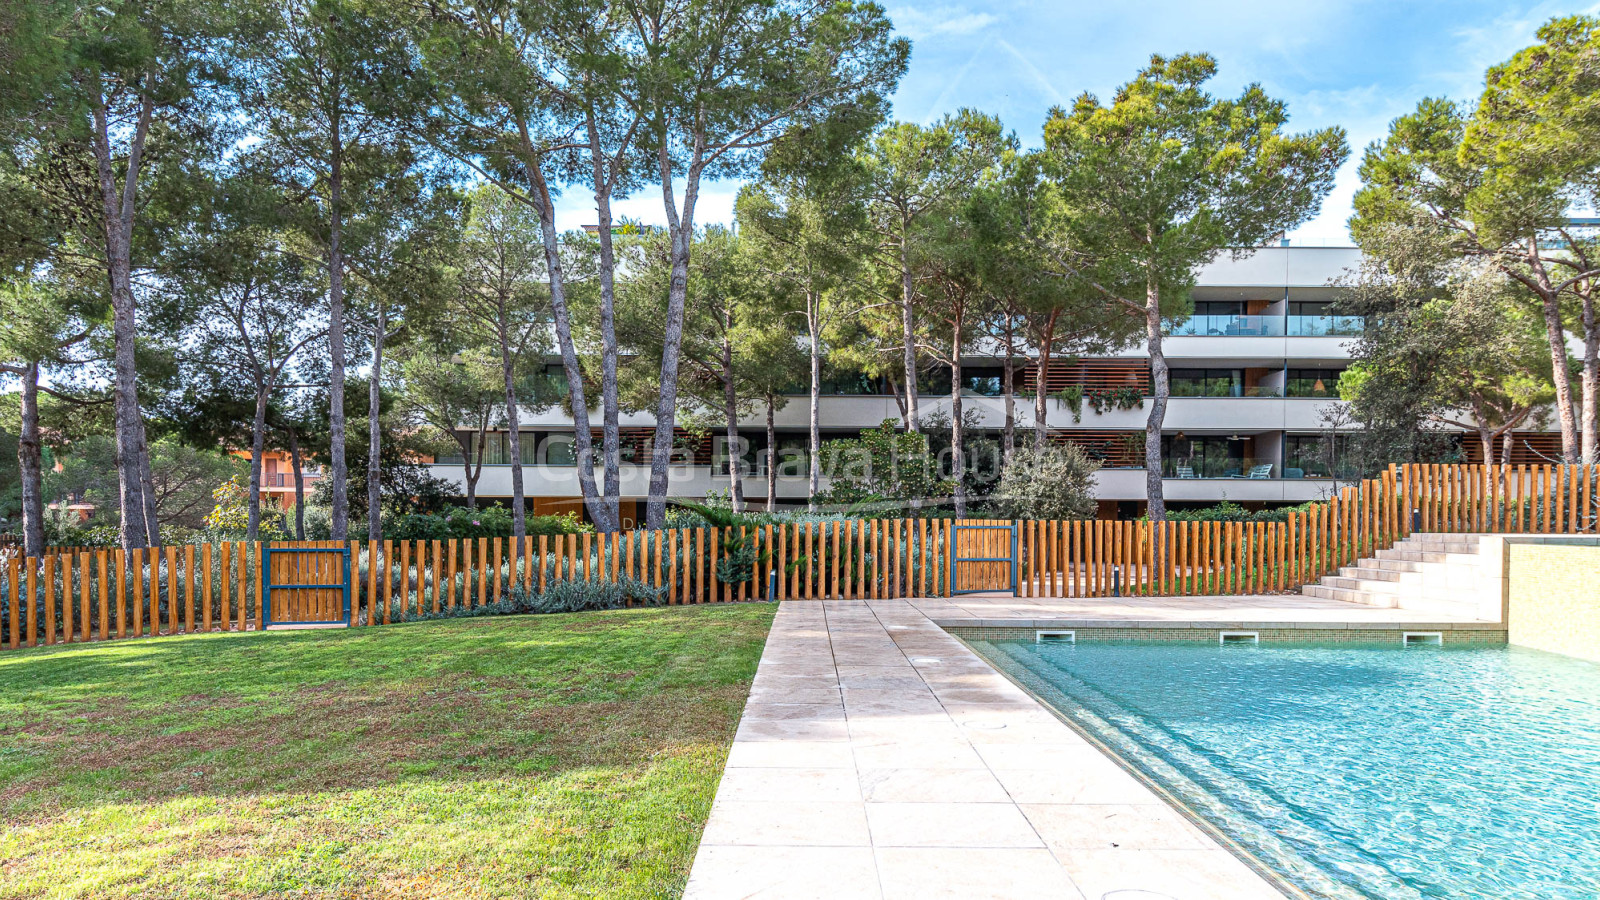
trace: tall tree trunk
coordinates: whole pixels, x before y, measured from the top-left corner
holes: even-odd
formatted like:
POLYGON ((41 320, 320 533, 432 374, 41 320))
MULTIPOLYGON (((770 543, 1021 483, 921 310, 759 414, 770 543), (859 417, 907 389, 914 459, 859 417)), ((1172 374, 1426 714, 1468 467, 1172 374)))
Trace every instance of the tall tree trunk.
POLYGON ((559 238, 554 221, 553 201, 542 173, 535 168, 528 171, 539 220, 556 334, 568 388, 575 428, 574 441, 577 475, 583 499, 591 520, 600 531, 615 531, 615 526, 610 516, 610 507, 598 493, 594 477, 595 461, 586 392, 573 338, 570 313, 566 299, 559 238))
POLYGON ((1145 453, 1148 511, 1149 521, 1156 522, 1165 521, 1165 509, 1162 464, 1162 429, 1169 393, 1169 369, 1163 353, 1159 291, 1152 270, 1147 290, 1145 321, 1154 395, 1146 426, 1145 453))
POLYGON ((345 454, 346 423, 344 402, 345 372, 343 257, 341 244, 342 230, 342 139, 339 117, 331 118, 330 142, 329 214, 330 218, 328 264, 329 291, 330 407, 329 458, 331 538, 336 541, 346 541, 348 532, 347 464, 345 454))
POLYGON ((458 437, 457 442, 462 446, 464 479, 466 486, 466 505, 468 509, 476 510, 476 485, 481 475, 487 434, 486 428, 480 427, 475 436, 476 449, 458 437))
POLYGON ((377 322, 374 331, 369 379, 368 468, 366 479, 368 532, 369 541, 381 540, 382 519, 381 514, 381 377, 387 324, 386 307, 380 303, 377 313, 377 322))
POLYGON ((663 142, 658 152, 665 213, 668 220, 671 252, 671 269, 661 362, 655 433, 652 449, 647 511, 647 526, 655 530, 663 526, 676 413, 679 362, 687 292, 687 279, 693 236, 693 216, 698 195, 701 161, 698 156, 690 162, 685 181, 685 199, 680 217, 673 192, 672 161, 668 146, 663 142))
POLYGON ((1495 465, 1494 445, 1496 436, 1494 430, 1478 422, 1476 426, 1478 433, 1485 464, 1491 466, 1495 465))
POLYGON ((296 541, 306 540, 305 533, 304 511, 305 503, 303 463, 297 431, 292 425, 288 430, 288 439, 290 451, 290 458, 295 495, 294 521, 296 541))
POLYGON ((93 140, 104 228, 106 259, 113 314, 114 364, 114 420, 119 482, 120 542, 128 560, 132 549, 151 545, 145 514, 141 457, 141 414, 136 389, 137 383, 135 353, 137 334, 136 303, 131 284, 131 233, 142 146, 153 112, 153 104, 147 97, 142 101, 120 192, 113 172, 107 111, 102 101, 96 96, 93 111, 94 129, 93 140))
POLYGON ((908 417, 908 410, 906 404, 906 397, 893 373, 893 366, 883 376, 887 382, 891 394, 895 400, 904 423, 908 417))
POLYGON ((1048 378, 1052 357, 1055 327, 1060 311, 1052 311, 1047 319, 1038 351, 1038 358, 1035 375, 1034 446, 1036 450, 1043 450, 1047 439, 1048 378))
POLYGON ((618 353, 615 331, 614 298, 615 257, 611 231, 612 225, 611 194, 613 186, 610 161, 602 151, 599 131, 592 109, 586 117, 593 168, 593 182, 599 229, 599 259, 601 354, 603 492, 604 502, 610 511, 609 530, 620 530, 620 439, 617 371, 618 353))
POLYGON ((1543 299, 1542 308, 1548 343, 1553 369, 1553 381, 1556 393, 1556 403, 1562 438, 1562 455, 1564 463, 1575 463, 1579 462, 1580 447, 1570 380, 1565 334, 1561 319, 1560 300, 1559 296, 1547 294, 1543 299))
POLYGON ((808 418, 809 422, 808 443, 808 510, 816 512, 816 498, 820 490, 821 457, 820 452, 820 367, 821 362, 819 297, 813 292, 809 292, 807 300, 807 321, 810 350, 810 373, 808 418))
POLYGON ((1014 360, 1015 333, 1013 317, 1008 310, 1005 321, 1005 337, 1006 345, 1003 366, 1003 389, 1005 417, 1002 446, 1002 461, 1007 464, 1010 460, 1015 446, 1015 416, 1016 400, 1014 386, 1015 367, 1014 360))
POLYGON ((1515 440, 1514 431, 1507 428, 1501 439, 1502 444, 1501 455, 1501 465, 1510 465, 1515 440))
POLYGON ((149 451, 144 424, 141 416, 137 427, 138 463, 145 531, 147 538, 152 546, 161 546, 161 541, 157 506, 158 494, 155 489, 151 467, 149 451))
POLYGON ((902 285, 901 310, 902 316, 903 364, 905 375, 905 403, 903 407, 903 414, 907 431, 914 432, 919 429, 918 384, 915 344, 915 291, 913 275, 908 257, 909 221, 903 223, 899 259, 902 285))
POLYGON ((249 498, 247 520, 247 540, 253 542, 258 540, 261 520, 261 504, 262 476, 268 394, 268 390, 263 386, 258 385, 252 427, 251 448, 251 462, 249 484, 249 498))
POLYGON ((961 354, 962 346, 962 326, 959 310, 952 327, 951 363, 951 437, 952 475, 955 480, 954 493, 954 510, 957 518, 966 518, 967 502, 965 481, 964 426, 961 388, 962 374, 961 354))
POLYGON ((766 508, 769 513, 775 510, 777 477, 776 470, 778 461, 777 454, 777 441, 775 423, 775 398, 769 394, 766 399, 766 508))
POLYGON ((38 400, 39 363, 27 362, 23 368, 21 398, 21 428, 18 445, 18 457, 21 480, 21 493, 24 540, 24 555, 41 559, 44 553, 45 541, 43 516, 44 510, 42 491, 42 443, 40 434, 38 400))
POLYGON ((1582 391, 1582 441, 1581 460, 1586 466, 1600 462, 1600 329, 1592 288, 1586 288, 1582 296, 1581 318, 1583 333, 1584 352, 1581 387, 1582 391))
POLYGON ((499 320, 497 330, 499 340, 506 408, 508 449, 511 470, 513 531, 515 539, 511 554, 514 569, 520 552, 525 543, 526 529, 523 471, 520 449, 520 416, 515 388, 515 367, 507 330, 506 313, 503 302, 498 313, 499 320))
POLYGON ((725 310, 723 338, 721 344, 721 378, 723 385, 724 410, 730 485, 730 504, 733 512, 741 512, 744 508, 743 477, 743 453, 738 431, 738 410, 737 395, 733 370, 733 349, 729 334, 732 328, 732 313, 725 310))

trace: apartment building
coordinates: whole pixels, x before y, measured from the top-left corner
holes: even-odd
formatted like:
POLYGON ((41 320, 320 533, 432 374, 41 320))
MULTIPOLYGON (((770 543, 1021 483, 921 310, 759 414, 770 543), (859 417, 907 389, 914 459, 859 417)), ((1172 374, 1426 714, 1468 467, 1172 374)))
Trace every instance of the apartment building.
MULTIPOLYGON (((1348 364, 1350 340, 1361 330, 1361 320, 1333 315, 1334 281, 1358 266, 1359 252, 1349 247, 1284 246, 1258 248, 1238 259, 1225 255, 1199 273, 1192 318, 1172 328, 1163 343, 1171 373, 1171 397, 1164 423, 1165 495, 1174 508, 1228 500, 1252 506, 1302 502, 1326 495, 1340 473, 1325 451, 1340 374, 1348 364)), ((1141 344, 1105 357, 1051 363, 1046 421, 1052 440, 1076 442, 1104 462, 1095 487, 1105 512, 1133 513, 1145 499, 1144 430, 1149 408, 1150 372, 1147 349, 1141 344), (1074 394, 1083 397, 1075 418, 1069 403, 1074 394)), ((766 423, 762 412, 741 423, 741 452, 730 454, 724 435, 680 436, 670 493, 694 499, 728 486, 727 465, 735 455, 744 460, 746 498, 765 497, 766 423)), ((524 490, 535 512, 580 510, 572 449, 572 421, 561 410, 523 413, 524 490)), ((819 412, 824 439, 851 437, 888 419, 901 420, 900 405, 886 382, 846 373, 826 382, 819 412)), ((805 501, 808 401, 802 389, 776 413, 779 505, 805 501)), ((978 429, 993 436, 1005 425, 1001 359, 976 354, 963 362, 963 406, 978 413, 978 429)), ((622 419, 624 519, 631 518, 648 491, 648 445, 655 424, 649 415, 628 415, 622 419)), ((510 496, 504 433, 490 435, 477 492, 481 499, 510 496)), ((947 369, 921 383, 918 402, 924 416, 951 407, 947 369)), ((439 477, 463 481, 460 459, 443 458, 432 469, 439 477)), ((1031 390, 1035 378, 1031 360, 1016 362, 1017 390, 1031 390)), ((1017 399, 1016 428, 1034 426, 1032 398, 1017 399)), ((1525 435, 1518 447, 1548 443, 1548 435, 1525 435)))

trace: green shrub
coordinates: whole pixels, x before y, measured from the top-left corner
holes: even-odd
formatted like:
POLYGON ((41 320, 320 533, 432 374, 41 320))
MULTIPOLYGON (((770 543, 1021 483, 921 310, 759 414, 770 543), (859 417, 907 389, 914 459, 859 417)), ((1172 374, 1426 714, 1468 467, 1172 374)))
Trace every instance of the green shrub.
POLYGON ((1100 463, 1090 457, 1075 443, 1059 445, 1048 444, 1038 449, 1026 445, 1017 447, 1003 470, 1000 482, 989 500, 995 514, 1005 518, 1056 520, 1088 518, 1094 514, 1096 507, 1093 491, 1094 473, 1100 469, 1100 463))
POLYGON ((665 590, 652 587, 642 581, 624 576, 617 581, 565 580, 552 583, 542 592, 533 593, 528 602, 533 613, 555 613, 624 608, 630 601, 652 606, 662 604, 665 590))
POLYGON ((629 603, 656 607, 664 602, 666 591, 634 578, 622 576, 615 582, 590 580, 559 580, 548 585, 544 591, 526 588, 520 584, 513 585, 501 601, 473 607, 461 606, 407 616, 404 621, 418 621, 504 615, 561 613, 625 608, 629 603))
POLYGON ((1228 500, 1224 500, 1214 506, 1190 510, 1167 510, 1168 521, 1191 522, 1207 522, 1211 521, 1232 522, 1254 522, 1277 523, 1287 522, 1290 513, 1307 511, 1314 507, 1315 503, 1309 502, 1301 505, 1262 510, 1252 511, 1228 500))
MULTIPOLYGON (((439 540, 511 537, 514 532, 513 518, 509 509, 501 506, 490 506, 479 509, 454 508, 439 514, 412 514, 385 519, 382 533, 387 540, 439 540)), ((526 533, 531 536, 575 534, 594 531, 592 526, 579 520, 575 512, 551 516, 527 516, 525 520, 526 533)))

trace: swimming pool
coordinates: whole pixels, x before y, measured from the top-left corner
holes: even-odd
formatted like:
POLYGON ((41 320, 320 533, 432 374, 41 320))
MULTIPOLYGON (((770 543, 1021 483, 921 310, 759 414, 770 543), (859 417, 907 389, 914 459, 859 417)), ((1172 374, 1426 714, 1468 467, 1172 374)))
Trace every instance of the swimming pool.
POLYGON ((1324 646, 1221 646, 1191 643, 1040 643, 972 641, 975 649, 1230 839, 1255 861, 1312 897, 1591 900, 1600 894, 1600 665, 1518 648, 1324 646))

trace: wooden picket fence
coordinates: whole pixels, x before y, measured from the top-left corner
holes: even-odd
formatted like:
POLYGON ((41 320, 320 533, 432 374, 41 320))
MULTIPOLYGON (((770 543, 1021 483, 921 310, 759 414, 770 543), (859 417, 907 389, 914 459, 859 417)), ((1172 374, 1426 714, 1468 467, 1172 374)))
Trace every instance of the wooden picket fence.
MULTIPOLYGON (((827 521, 737 528, 701 528, 529 537, 519 546, 510 539, 275 544, 271 547, 350 551, 349 616, 341 591, 322 591, 319 609, 354 627, 390 624, 432 613, 499 602, 514 588, 540 592, 556 581, 636 579, 673 605, 753 600, 882 599, 949 596, 960 591, 1001 591, 1031 597, 1183 596, 1247 594, 1293 590, 1417 531, 1432 532, 1597 533, 1599 473, 1595 467, 1406 465, 1352 485, 1280 522, 1026 521, 897 519, 827 521), (1014 553, 1011 562, 966 562, 1014 553)), ((257 630, 264 626, 263 543, 234 542, 141 549, 53 548, 41 558, 0 560, 0 646, 11 648, 170 634, 257 630)), ((275 553, 271 584, 287 580, 275 553)))
POLYGON ((1018 590, 1021 596, 1062 597, 1237 595, 1295 590, 1419 531, 1426 533, 1533 533, 1596 534, 1600 507, 1600 470, 1592 466, 1488 466, 1410 464, 1391 467, 1379 476, 1340 488, 1328 499, 1287 515, 1285 522, 1021 521, 1018 590))
MULTIPOLYGON (((950 522, 904 519, 832 521, 732 529, 702 528, 528 537, 519 547, 512 538, 417 541, 273 543, 270 547, 350 551, 349 614, 345 618, 342 591, 306 590, 322 618, 332 613, 353 626, 390 624, 461 607, 471 608, 502 601, 514 587, 540 592, 555 581, 633 579, 655 590, 667 605, 774 599, 872 599, 943 595, 949 591, 943 548, 950 522)), ((173 634, 260 630, 266 621, 262 598, 270 585, 291 582, 292 563, 275 553, 270 580, 262 576, 263 543, 235 542, 140 549, 130 553, 108 548, 52 548, 41 558, 9 559, 0 567, 0 646, 10 648, 173 634)), ((273 599, 276 620, 281 599, 273 599)))

